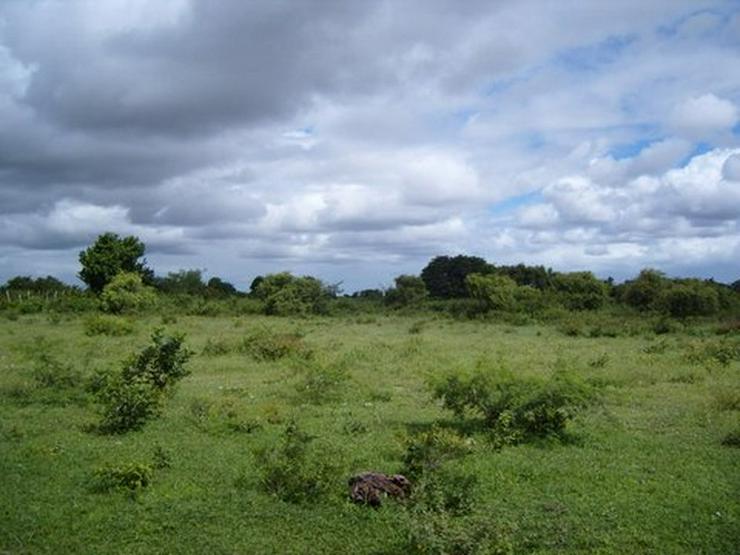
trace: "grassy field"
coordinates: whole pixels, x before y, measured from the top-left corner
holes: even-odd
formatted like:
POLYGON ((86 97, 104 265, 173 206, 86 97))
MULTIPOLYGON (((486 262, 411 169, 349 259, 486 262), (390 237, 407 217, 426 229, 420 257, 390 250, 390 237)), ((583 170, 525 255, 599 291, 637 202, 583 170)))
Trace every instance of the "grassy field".
MULTIPOLYGON (((500 550, 518 553, 740 553, 740 451, 722 440, 740 428, 740 362, 711 355, 713 346, 738 339, 715 336, 708 327, 657 336, 569 337, 556 327, 456 321, 444 318, 367 316, 347 318, 181 317, 163 327, 186 334, 186 344, 194 353, 187 366, 191 372, 167 400, 161 416, 148 422, 142 430, 113 436, 95 432, 100 412, 84 385, 97 370, 120 368, 122 361, 145 346, 161 318, 136 318, 131 334, 118 337, 86 334, 86 319, 35 315, 0 321, 0 553, 404 553, 415 547, 408 540, 427 539, 416 547, 435 553, 435 531, 424 513, 390 500, 377 510, 352 504, 347 497, 346 478, 360 471, 402 472, 408 439, 433 425, 462 428, 431 394, 430 383, 448 374, 502 368, 523 376, 545 376, 560 368, 580 377, 596 391, 594 401, 569 424, 565 440, 544 439, 497 447, 484 431, 467 431, 467 452, 443 464, 478 480, 469 492, 471 509, 465 516, 450 515, 440 526, 472 535, 465 522, 477 522, 495 532, 500 550), (291 421, 311 437, 307 465, 321 473, 320 489, 298 502, 284 501, 264 488, 265 454, 281 442, 291 421), (147 464, 154 470, 148 487, 102 491, 96 485, 96 470, 131 463, 147 464), (244 338, 288 333, 294 353, 276 360, 244 347, 244 338), (55 372, 70 379, 43 378, 55 372)), ((472 538, 466 551, 486 553, 487 541, 472 538)))

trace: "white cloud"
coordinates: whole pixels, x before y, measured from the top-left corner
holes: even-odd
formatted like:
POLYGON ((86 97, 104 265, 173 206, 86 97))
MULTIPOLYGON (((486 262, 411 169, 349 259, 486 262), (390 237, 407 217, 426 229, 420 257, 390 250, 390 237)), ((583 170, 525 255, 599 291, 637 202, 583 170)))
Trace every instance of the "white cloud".
POLYGON ((690 98, 679 104, 674 108, 670 122, 677 132, 689 138, 697 140, 710 139, 716 133, 730 130, 738 121, 738 107, 728 99, 719 98, 713 94, 709 93, 698 97, 690 98))

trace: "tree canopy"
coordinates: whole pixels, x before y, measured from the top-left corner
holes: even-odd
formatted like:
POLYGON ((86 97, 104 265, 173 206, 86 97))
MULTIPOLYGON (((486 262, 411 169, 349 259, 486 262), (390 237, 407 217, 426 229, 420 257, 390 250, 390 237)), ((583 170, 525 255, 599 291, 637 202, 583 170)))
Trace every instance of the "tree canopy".
POLYGON ((143 257, 145 252, 145 245, 136 236, 120 237, 114 233, 108 232, 101 235, 96 239, 95 243, 79 254, 79 260, 82 266, 78 276, 94 293, 100 293, 109 282, 118 274, 122 272, 132 272, 140 275, 144 283, 151 283, 153 279, 153 271, 146 267, 146 260, 138 260, 143 257))

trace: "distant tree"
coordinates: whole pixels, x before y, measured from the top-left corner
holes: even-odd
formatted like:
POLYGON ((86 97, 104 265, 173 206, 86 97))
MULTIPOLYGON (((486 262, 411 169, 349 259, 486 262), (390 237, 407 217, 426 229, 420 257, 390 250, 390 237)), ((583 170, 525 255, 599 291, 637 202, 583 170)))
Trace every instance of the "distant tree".
POLYGON ((549 268, 542 266, 528 266, 523 264, 519 264, 514 266, 500 266, 496 267, 495 272, 509 277, 515 281, 519 286, 530 286, 542 290, 551 287, 555 273, 549 268))
POLYGON ((283 316, 294 315, 321 314, 327 312, 329 295, 325 287, 321 281, 311 276, 299 277, 294 276, 288 272, 266 275, 256 287, 255 296, 264 302, 264 310, 266 314, 283 316))
POLYGON ((493 271, 493 266, 487 263, 484 259, 473 256, 459 255, 454 257, 440 256, 433 258, 421 272, 421 277, 430 296, 437 298, 460 298, 468 296, 468 291, 465 280, 468 275, 475 273, 484 274, 493 271))
POLYGON ((354 298, 379 301, 383 300, 384 296, 384 292, 380 289, 365 289, 353 293, 351 296, 354 298))
POLYGON ((202 271, 198 269, 182 269, 176 272, 169 272, 167 276, 156 280, 156 285, 158 289, 164 293, 170 294, 203 295, 206 293, 206 285, 203 281, 202 275, 202 271))
POLYGON ((620 287, 620 295, 623 302, 641 311, 651 310, 657 308, 657 304, 663 292, 670 284, 670 280, 666 277, 664 273, 654 269, 647 268, 640 271, 639 275, 635 279, 628 281, 620 287))
POLYGON ((211 277, 206 285, 207 294, 212 297, 226 297, 238 294, 236 287, 232 284, 217 277, 211 277))
POLYGON ((99 236, 93 245, 80 253, 79 258, 82 268, 78 275, 81 280, 95 293, 101 293, 104 287, 118 274, 122 272, 131 272, 139 274, 143 282, 148 284, 153 282, 153 271, 145 266, 146 260, 139 261, 145 254, 145 245, 137 237, 133 236, 121 238, 117 234, 108 232, 99 236))
POLYGON ((386 302, 390 305, 397 306, 410 306, 418 304, 426 298, 428 293, 425 283, 420 277, 409 275, 400 275, 395 278, 395 287, 387 291, 385 297, 386 302))
POLYGON ((518 287, 515 281, 511 278, 505 275, 494 274, 488 275, 476 274, 472 274, 467 277, 466 282, 471 297, 478 300, 484 305, 486 309, 509 311, 515 309, 516 299, 516 294, 518 287))
POLYGON ((716 313, 719 308, 719 294, 716 288, 710 284, 697 279, 686 279, 684 280, 677 280, 664 289, 658 302, 661 308, 675 317, 682 318, 693 316, 708 316, 716 313))
POLYGON ((572 310, 594 310, 600 308, 606 301, 608 292, 607 285, 602 281, 598 279, 590 272, 573 272, 569 273, 558 273, 553 276, 553 286, 561 302, 568 308, 572 310))
POLYGON ((254 297, 259 296, 257 292, 260 285, 264 280, 264 276, 258 276, 253 279, 253 280, 250 285, 249 294, 250 296, 254 297))
POLYGON ((74 288, 51 276, 41 277, 35 279, 29 276, 17 276, 8 280, 4 286, 0 287, 0 291, 19 292, 29 292, 43 294, 73 290, 74 288))

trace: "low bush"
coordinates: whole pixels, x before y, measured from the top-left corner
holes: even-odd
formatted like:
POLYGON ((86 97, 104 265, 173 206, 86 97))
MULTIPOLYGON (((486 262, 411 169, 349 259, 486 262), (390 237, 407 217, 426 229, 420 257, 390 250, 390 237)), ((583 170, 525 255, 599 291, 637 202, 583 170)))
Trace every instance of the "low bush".
POLYGON ((435 426, 430 429, 414 434, 406 438, 405 443, 404 465, 403 474, 412 479, 416 479, 440 468, 445 461, 468 454, 474 449, 474 443, 472 439, 461 436, 452 430, 435 426))
POLYGON ((138 462, 133 462, 116 465, 110 465, 96 469, 93 475, 91 487, 96 492, 103 493, 118 489, 126 489, 132 492, 145 488, 151 483, 153 472, 153 468, 150 464, 138 462))
POLYGON ((318 404, 338 399, 350 378, 347 368, 340 362, 324 363, 313 361, 308 361, 301 370, 303 375, 296 387, 300 399, 311 403, 318 404))
POLYGON ((38 387, 54 389, 60 390, 74 388, 81 384, 82 380, 81 374, 75 370, 72 365, 63 363, 47 352, 42 351, 37 357, 33 367, 33 377, 38 387))
POLYGON ((301 335, 294 333, 274 333, 267 329, 261 329, 244 338, 239 348, 239 350, 250 355, 257 360, 264 361, 274 361, 285 357, 292 356, 305 359, 310 359, 313 354, 310 348, 306 346, 301 335))
POLYGON ((181 335, 167 336, 159 329, 152 334, 152 343, 126 361, 121 371, 116 373, 98 372, 89 384, 89 390, 93 392, 101 406, 102 420, 97 429, 105 433, 123 433, 140 429, 150 419, 160 414, 165 395, 170 392, 176 382, 190 373, 184 366, 192 353, 183 347, 183 339, 181 335))
POLYGON ((563 371, 556 371, 550 379, 519 378, 508 372, 498 371, 491 373, 478 372, 470 377, 450 376, 434 388, 434 397, 443 401, 444 407, 452 411, 459 418, 464 418, 471 413, 482 418, 486 428, 492 432, 495 440, 504 444, 515 443, 530 437, 563 437, 567 423, 592 399, 594 393, 586 383, 563 371))
POLYGON ((312 501, 325 496, 330 490, 334 480, 338 473, 334 465, 328 461, 333 459, 325 454, 318 456, 311 454, 309 448, 313 438, 300 430, 295 420, 289 422, 282 434, 280 442, 276 445, 257 451, 256 459, 260 474, 260 487, 267 493, 274 495, 283 501, 292 502, 312 501))
POLYGON ((723 338, 719 340, 695 342, 688 345, 685 351, 685 357, 689 362, 696 363, 714 363, 723 366, 728 366, 731 362, 740 360, 740 338, 723 338))
POLYGON ((514 552, 510 531, 490 516, 474 515, 467 517, 459 517, 444 511, 438 512, 422 510, 408 511, 405 528, 406 536, 406 544, 401 548, 401 552, 418 555, 508 555, 514 552))
POLYGON ((129 320, 115 316, 101 315, 94 315, 87 318, 84 322, 85 335, 92 336, 102 335, 115 337, 129 335, 134 332, 134 324, 129 320))
POLYGON ((154 289, 143 284, 141 276, 135 272, 120 272, 103 289, 100 298, 101 310, 115 314, 136 312, 151 306, 156 302, 156 296, 154 289))

